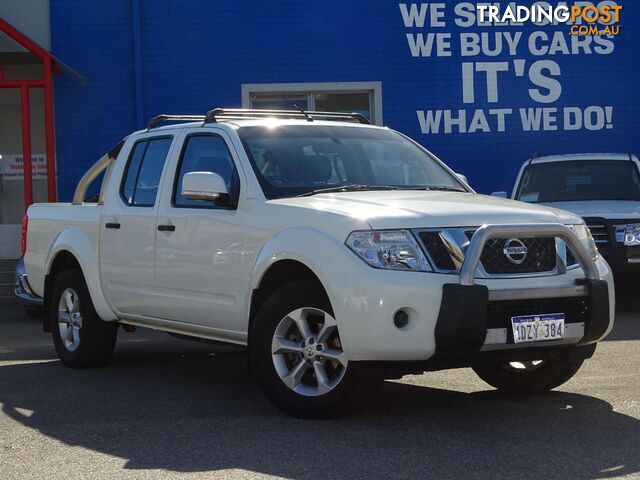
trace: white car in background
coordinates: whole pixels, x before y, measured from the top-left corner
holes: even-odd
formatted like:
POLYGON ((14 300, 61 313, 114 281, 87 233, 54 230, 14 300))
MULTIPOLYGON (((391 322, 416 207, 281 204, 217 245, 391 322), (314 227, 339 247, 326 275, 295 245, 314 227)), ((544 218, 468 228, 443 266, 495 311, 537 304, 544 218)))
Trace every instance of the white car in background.
POLYGON ((517 178, 511 198, 525 202, 549 206, 573 212, 579 215, 584 219, 594 238, 600 253, 611 265, 617 284, 624 285, 638 282, 640 271, 640 162, 637 156, 630 154, 594 153, 545 156, 537 156, 524 163, 517 178))

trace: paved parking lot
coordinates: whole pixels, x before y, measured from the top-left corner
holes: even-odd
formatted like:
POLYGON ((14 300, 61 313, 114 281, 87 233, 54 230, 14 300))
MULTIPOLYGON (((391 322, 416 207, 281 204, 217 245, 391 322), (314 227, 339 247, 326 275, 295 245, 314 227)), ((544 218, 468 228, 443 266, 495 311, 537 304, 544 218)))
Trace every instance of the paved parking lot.
POLYGON ((336 421, 318 422, 292 419, 279 414, 263 399, 247 373, 245 354, 172 338, 161 333, 140 330, 129 335, 122 331, 114 360, 110 367, 83 371, 65 369, 56 361, 49 337, 41 332, 38 322, 25 318, 19 306, 0 306, 0 479, 44 478, 90 479, 141 478, 254 478, 331 479, 378 478, 640 478, 640 313, 619 312, 615 331, 574 379, 557 391, 527 398, 505 396, 490 389, 469 370, 451 371, 408 377, 399 382, 386 382, 381 398, 356 415, 336 421))

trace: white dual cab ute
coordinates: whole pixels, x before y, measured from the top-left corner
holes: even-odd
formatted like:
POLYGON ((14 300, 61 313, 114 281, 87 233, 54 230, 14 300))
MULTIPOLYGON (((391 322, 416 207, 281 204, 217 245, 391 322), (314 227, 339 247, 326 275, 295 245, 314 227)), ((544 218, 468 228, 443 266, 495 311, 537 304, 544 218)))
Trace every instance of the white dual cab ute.
POLYGON ((26 301, 43 303, 45 330, 51 331, 58 355, 67 367, 87 367, 105 364, 112 354, 119 324, 147 327, 194 338, 247 346, 250 370, 267 398, 282 411, 299 417, 328 418, 343 414, 376 389, 385 378, 449 368, 472 367, 481 378, 496 388, 517 392, 535 392, 555 388, 573 376, 613 325, 614 295, 612 275, 581 218, 564 211, 476 194, 460 177, 419 144, 391 129, 372 126, 359 114, 214 109, 205 116, 159 116, 151 120, 147 129, 129 135, 91 168, 79 183, 72 204, 39 204, 29 207, 23 238, 24 255, 17 272, 17 295, 26 301), (87 202, 89 184, 105 171, 97 202, 87 202))
POLYGON ((544 156, 535 156, 523 164, 512 192, 512 199, 568 210, 579 215, 584 219, 594 238, 599 251, 612 268, 617 284, 629 286, 640 282, 640 162, 634 154, 591 153, 544 156))

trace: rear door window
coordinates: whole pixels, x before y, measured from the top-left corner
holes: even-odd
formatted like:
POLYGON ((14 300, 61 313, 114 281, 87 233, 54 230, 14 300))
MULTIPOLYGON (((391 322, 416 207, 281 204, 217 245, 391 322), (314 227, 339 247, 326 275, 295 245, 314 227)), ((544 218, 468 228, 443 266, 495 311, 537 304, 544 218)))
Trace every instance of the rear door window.
POLYGON ((121 186, 121 197, 128 206, 150 207, 154 206, 156 199, 162 173, 169 149, 172 142, 172 137, 157 137, 140 141, 135 144, 130 155, 121 186))

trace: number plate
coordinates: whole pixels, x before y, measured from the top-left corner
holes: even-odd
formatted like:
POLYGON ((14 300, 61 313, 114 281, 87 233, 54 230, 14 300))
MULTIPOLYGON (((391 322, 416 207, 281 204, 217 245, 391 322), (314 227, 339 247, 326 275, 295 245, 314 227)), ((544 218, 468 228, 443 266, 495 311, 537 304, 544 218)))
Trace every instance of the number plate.
POLYGON ((511 321, 512 325, 514 341, 516 343, 547 341, 562 339, 564 334, 564 330, 565 314, 560 313, 549 314, 522 316, 512 317, 511 321))

